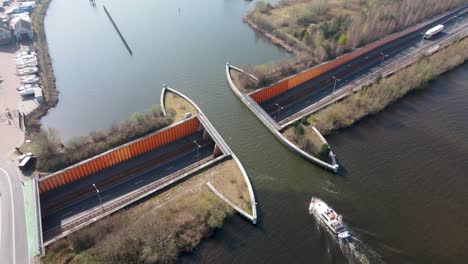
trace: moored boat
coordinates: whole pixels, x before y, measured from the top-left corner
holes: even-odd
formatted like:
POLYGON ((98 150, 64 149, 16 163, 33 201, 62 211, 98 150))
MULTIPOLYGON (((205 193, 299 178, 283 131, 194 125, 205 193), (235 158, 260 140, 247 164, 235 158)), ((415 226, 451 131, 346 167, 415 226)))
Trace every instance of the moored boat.
POLYGON ((24 56, 15 57, 15 59, 16 61, 27 60, 37 59, 38 58, 34 55, 22 55, 24 56))
POLYGON ((351 233, 344 224, 342 220, 342 216, 337 214, 334 210, 321 200, 315 197, 312 197, 311 202, 309 206, 309 213, 313 215, 320 221, 324 223, 332 232, 335 235, 339 238, 345 240, 351 238, 351 233))
POLYGON ((37 62, 36 60, 36 62, 32 62, 17 64, 17 69, 21 69, 29 67, 36 67, 38 65, 37 62))
POLYGON ((40 89, 40 87, 35 87, 31 88, 27 88, 23 90, 18 91, 18 94, 22 95, 20 96, 25 96, 34 95, 36 89, 40 89))
POLYGON ((23 80, 34 78, 39 77, 35 74, 32 74, 28 75, 20 76, 20 79, 23 80))
POLYGON ((25 84, 23 85, 22 85, 16 88, 17 91, 20 92, 18 91, 23 91, 29 89, 39 88, 40 87, 36 84, 25 84))
POLYGON ((32 84, 37 83, 41 80, 37 77, 31 77, 33 78, 29 78, 23 79, 21 80, 21 84, 32 84))
POLYGON ((23 52, 18 52, 15 56, 15 58, 19 58, 25 56, 31 55, 35 56, 37 55, 36 52, 31 52, 25 51, 23 52))
POLYGON ((21 76, 33 74, 38 72, 38 68, 36 67, 29 67, 25 68, 17 70, 18 74, 19 75, 21 76))

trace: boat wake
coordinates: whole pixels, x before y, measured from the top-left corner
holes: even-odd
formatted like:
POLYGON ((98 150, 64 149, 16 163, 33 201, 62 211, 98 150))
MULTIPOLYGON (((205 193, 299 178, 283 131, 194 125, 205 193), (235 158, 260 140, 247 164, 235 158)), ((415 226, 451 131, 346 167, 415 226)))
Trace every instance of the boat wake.
MULTIPOLYGON (((368 245, 353 234, 353 236, 347 240, 339 239, 329 230, 325 224, 320 221, 317 221, 317 228, 321 231, 319 232, 325 231, 330 239, 327 239, 333 244, 334 244, 333 248, 337 248, 347 260, 351 264, 381 264, 385 263, 379 253, 377 252, 368 245)), ((331 248, 327 245, 327 250, 330 255, 331 253, 331 248)))
POLYGON ((346 242, 341 240, 337 240, 342 253, 347 259, 350 264, 359 264, 363 263, 365 264, 384 263, 381 256, 374 250, 369 246, 359 239, 354 236, 351 240, 346 242))

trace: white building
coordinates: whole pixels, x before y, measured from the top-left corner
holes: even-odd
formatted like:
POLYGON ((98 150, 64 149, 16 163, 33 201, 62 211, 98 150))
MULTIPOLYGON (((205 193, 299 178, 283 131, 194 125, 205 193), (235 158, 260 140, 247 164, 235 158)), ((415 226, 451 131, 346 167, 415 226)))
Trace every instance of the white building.
POLYGON ((33 34, 32 26, 30 21, 24 18, 20 18, 15 22, 14 27, 14 34, 18 40, 32 40, 33 38, 34 32, 33 34))
POLYGON ((11 39, 11 31, 10 27, 6 24, 0 21, 0 44, 5 44, 10 43, 11 39))

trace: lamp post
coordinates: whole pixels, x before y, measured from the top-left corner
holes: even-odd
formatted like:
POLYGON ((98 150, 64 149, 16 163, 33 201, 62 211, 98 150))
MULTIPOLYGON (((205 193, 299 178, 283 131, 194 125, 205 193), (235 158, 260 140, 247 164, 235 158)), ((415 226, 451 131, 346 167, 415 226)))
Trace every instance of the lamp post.
POLYGON ((341 81, 341 79, 339 79, 334 76, 332 77, 334 80, 334 85, 333 89, 332 94, 333 95, 335 91, 337 82, 341 81))
POLYGON ((284 107, 282 107, 278 104, 277 103, 274 105, 278 106, 279 110, 278 108, 277 120, 279 120, 280 112, 283 108, 284 110, 284 107))
POLYGON ((459 19, 460 20, 464 18, 456 16, 454 17, 455 19, 455 25, 454 26, 456 27, 458 23, 459 19))
POLYGON ((420 48, 421 48, 423 43, 425 34, 423 32, 421 33, 422 35, 421 41, 419 47, 420 48))
POLYGON ((199 155, 200 157, 199 150, 201 147, 196 141, 196 140, 193 141, 194 143, 197 147, 197 165, 199 163, 200 159, 200 158, 199 155))
POLYGON ((96 191, 97 195, 99 199, 99 200, 102 210, 104 210, 103 204, 100 196, 100 192, 98 188, 97 188, 95 184, 92 184, 96 191))
POLYGON ((381 56, 382 54, 381 66, 383 64, 385 57, 388 57, 388 55, 383 53, 382 51, 380 54, 381 56))

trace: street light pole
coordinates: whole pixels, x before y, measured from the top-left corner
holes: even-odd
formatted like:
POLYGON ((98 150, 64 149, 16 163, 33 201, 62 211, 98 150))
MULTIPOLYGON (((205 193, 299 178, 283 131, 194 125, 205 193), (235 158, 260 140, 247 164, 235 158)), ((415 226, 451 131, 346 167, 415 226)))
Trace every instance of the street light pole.
POLYGON ((103 204, 100 196, 100 192, 98 188, 97 188, 95 184, 92 184, 96 191, 97 195, 99 199, 99 200, 102 210, 104 210, 103 204))
POLYGON ((381 66, 383 64, 384 60, 384 58, 388 56, 388 55, 381 52, 380 55, 382 55, 381 66))
POLYGON ((280 111, 283 109, 284 109, 284 108, 280 106, 280 105, 276 103, 275 105, 278 106, 279 110, 278 109, 277 120, 279 120, 280 111))
POLYGON ((332 94, 333 95, 335 91, 337 82, 342 80, 340 79, 339 79, 334 76, 331 77, 334 79, 334 85, 333 89, 332 94))
POLYGON ((197 148, 197 164, 200 162, 200 158, 199 155, 200 157, 199 150, 201 147, 196 141, 197 140, 192 141, 196 144, 197 148))
POLYGON ((421 41, 419 47, 420 49, 422 46, 425 34, 423 33, 421 33, 422 35, 421 41))

